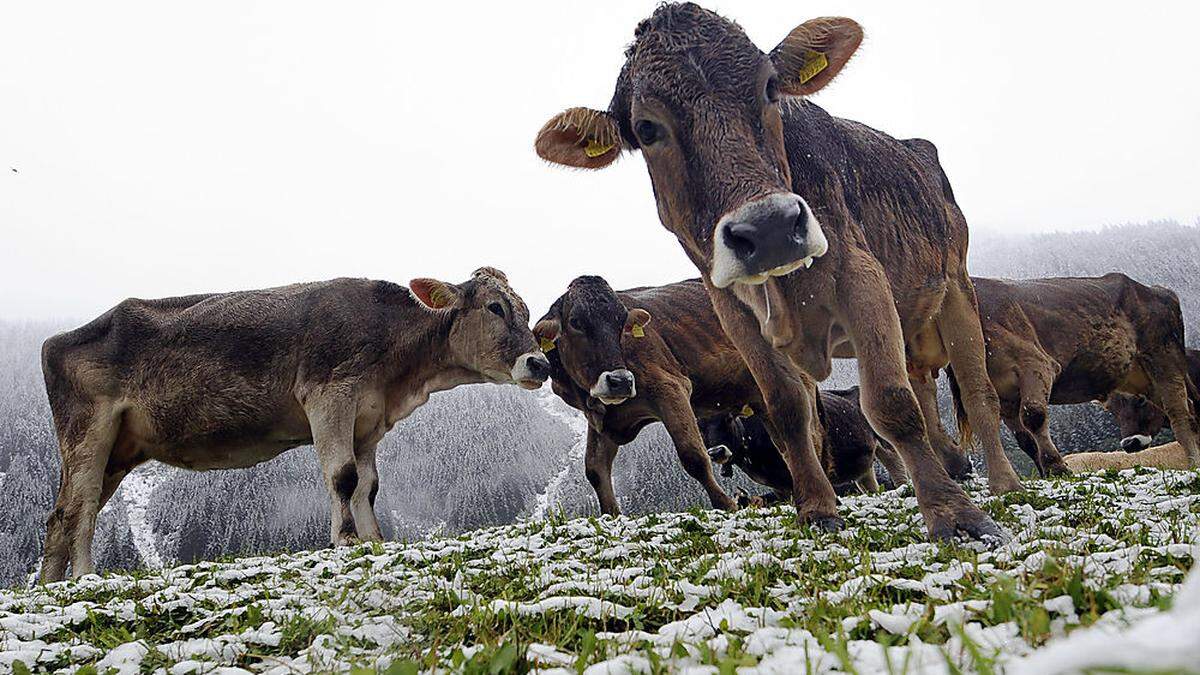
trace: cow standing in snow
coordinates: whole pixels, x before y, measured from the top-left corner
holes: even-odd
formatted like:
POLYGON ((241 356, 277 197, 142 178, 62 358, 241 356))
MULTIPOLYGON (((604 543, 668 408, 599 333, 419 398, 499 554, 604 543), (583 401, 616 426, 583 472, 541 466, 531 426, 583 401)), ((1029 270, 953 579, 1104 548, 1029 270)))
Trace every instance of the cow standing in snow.
POLYGON ((42 347, 42 365, 62 458, 62 477, 57 502, 48 520, 41 579, 46 583, 64 578, 69 560, 74 577, 94 571, 91 549, 97 514, 130 470, 149 460, 195 470, 249 467, 300 445, 314 444, 331 502, 331 539, 334 544, 382 538, 373 508, 378 486, 374 448, 386 431, 437 392, 472 382, 515 383, 534 390, 548 377, 549 365, 530 332, 528 309, 500 271, 482 267, 465 283, 453 284, 425 278, 413 280, 408 288, 384 281, 341 279, 261 290, 150 300, 128 299, 81 328, 51 337, 42 347))

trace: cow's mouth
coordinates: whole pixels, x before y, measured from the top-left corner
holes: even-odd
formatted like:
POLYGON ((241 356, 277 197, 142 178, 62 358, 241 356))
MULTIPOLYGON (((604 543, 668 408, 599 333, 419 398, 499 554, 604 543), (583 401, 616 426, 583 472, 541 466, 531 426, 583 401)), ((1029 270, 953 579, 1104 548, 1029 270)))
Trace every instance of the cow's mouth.
POLYGON ((723 444, 712 447, 707 450, 710 460, 718 464, 724 464, 730 461, 732 457, 732 453, 728 446, 723 444))
POLYGON ((791 273, 802 267, 809 270, 815 259, 812 255, 800 260, 773 268, 765 272, 746 276, 736 280, 737 283, 741 283, 749 285, 760 285, 766 282, 770 277, 781 277, 791 273))

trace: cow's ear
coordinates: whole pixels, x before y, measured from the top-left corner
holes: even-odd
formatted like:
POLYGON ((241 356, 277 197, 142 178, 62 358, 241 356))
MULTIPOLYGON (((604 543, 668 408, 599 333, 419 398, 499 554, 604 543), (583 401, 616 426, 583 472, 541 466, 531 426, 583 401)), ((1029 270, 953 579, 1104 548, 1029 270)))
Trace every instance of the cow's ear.
POLYGON ((448 310, 460 307, 462 302, 462 292, 458 287, 452 284, 428 278, 416 278, 409 283, 410 291, 414 298, 427 308, 434 310, 448 310))
POLYGON ((578 107, 569 109, 551 118, 538 133, 535 143, 536 153, 546 161, 575 168, 598 169, 611 164, 618 156, 622 148, 621 134, 617 122, 608 112, 578 107))
POLYGON ((544 353, 551 351, 555 348, 555 341, 558 337, 560 332, 560 321, 556 318, 543 318, 533 327, 533 334, 537 338, 539 345, 544 353))
POLYGON ((825 87, 843 68, 858 48, 863 38, 862 27, 852 19, 841 17, 824 17, 807 21, 791 31, 770 55, 779 77, 779 91, 786 95, 795 96, 810 95, 825 87))
POLYGON ((636 308, 628 311, 626 321, 624 327, 624 331, 632 334, 636 337, 644 337, 644 327, 649 324, 651 320, 651 316, 649 312, 640 308, 636 308))

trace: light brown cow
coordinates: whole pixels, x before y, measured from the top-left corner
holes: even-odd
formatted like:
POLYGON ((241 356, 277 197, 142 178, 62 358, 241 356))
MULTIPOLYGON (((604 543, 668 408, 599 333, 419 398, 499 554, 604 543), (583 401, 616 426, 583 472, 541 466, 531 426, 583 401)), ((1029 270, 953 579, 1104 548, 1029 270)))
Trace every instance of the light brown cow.
POLYGON ((1109 470, 1120 470, 1138 467, 1148 467, 1164 469, 1188 469, 1193 466, 1189 461, 1187 452, 1177 441, 1167 444, 1156 446, 1137 452, 1091 452, 1067 454, 1062 458, 1069 469, 1076 472, 1093 472, 1109 470))
POLYGON ((661 219, 700 272, 723 327, 746 361, 766 401, 768 427, 792 474, 794 503, 801 521, 840 527, 834 491, 812 447, 815 388, 802 386, 806 375, 821 381, 830 374, 832 356, 858 356, 863 411, 874 428, 904 456, 929 533, 935 538, 998 533, 998 528, 950 478, 931 445, 909 371, 924 400, 935 390, 927 374, 949 362, 959 376, 970 417, 984 443, 992 491, 1001 493, 1021 486, 1000 444, 998 400, 987 376, 975 295, 966 267, 968 229, 929 141, 901 141, 859 123, 834 117, 800 97, 819 91, 845 66, 863 38, 859 24, 844 18, 815 19, 797 27, 767 55, 760 51, 736 24, 691 3, 663 5, 637 27, 608 110, 572 108, 546 122, 534 145, 543 159, 572 167, 601 168, 612 163, 623 150, 640 150, 647 164, 661 219))
POLYGON ((128 299, 84 327, 49 338, 42 349, 43 371, 62 456, 62 477, 57 504, 48 519, 42 581, 63 579, 69 559, 74 577, 93 571, 91 548, 97 514, 130 470, 149 460, 195 470, 247 467, 270 459, 291 448, 314 443, 331 501, 331 542, 381 538, 373 507, 378 486, 374 448, 386 431, 437 392, 465 383, 496 382, 538 388, 550 369, 530 330, 528 309, 500 271, 483 267, 462 285, 415 278, 409 288, 382 281, 343 279, 260 290, 153 300, 128 299))
MULTIPOLYGON (((987 346, 988 372, 1000 398, 1003 420, 1043 474, 1068 472, 1049 433, 1048 405, 1104 401, 1113 391, 1145 396, 1166 412, 1177 439, 1200 466, 1197 424, 1194 407, 1195 389, 1189 377, 1180 304, 1173 291, 1144 285, 1123 274, 1113 273, 1101 277, 1012 280, 974 278, 987 346)), ((960 407, 960 428, 968 438, 971 424, 962 418, 960 407)))

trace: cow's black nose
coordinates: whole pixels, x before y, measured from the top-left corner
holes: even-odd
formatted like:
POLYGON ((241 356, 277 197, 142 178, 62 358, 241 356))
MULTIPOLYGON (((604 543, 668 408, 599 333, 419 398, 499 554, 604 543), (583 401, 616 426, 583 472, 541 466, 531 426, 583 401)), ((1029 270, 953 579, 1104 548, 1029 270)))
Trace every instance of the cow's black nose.
POLYGON ((808 218, 806 209, 795 199, 770 204, 759 209, 750 209, 746 219, 726 223, 721 233, 724 242, 743 265, 748 274, 758 274, 799 260, 806 255, 806 242, 808 218))
POLYGON ((608 387, 616 392, 623 389, 628 389, 634 385, 634 376, 629 371, 619 370, 604 376, 605 380, 608 384, 608 387))
POLYGON ((612 393, 626 393, 632 390, 634 379, 632 373, 623 370, 610 372, 606 374, 605 379, 607 385, 612 393))
POLYGON ((550 374, 550 366, 548 361, 544 358, 530 357, 527 362, 527 366, 530 374, 536 379, 544 380, 548 378, 550 374))

